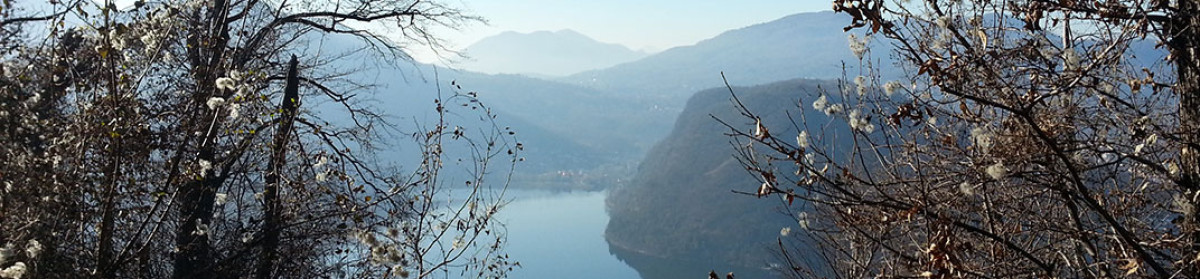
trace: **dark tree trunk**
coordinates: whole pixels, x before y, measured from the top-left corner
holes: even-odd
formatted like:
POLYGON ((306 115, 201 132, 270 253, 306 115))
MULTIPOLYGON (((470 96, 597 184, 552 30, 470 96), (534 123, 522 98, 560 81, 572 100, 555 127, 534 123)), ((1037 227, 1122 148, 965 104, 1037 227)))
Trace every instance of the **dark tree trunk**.
MULTIPOLYGON (((213 266, 215 259, 206 232, 202 234, 197 230, 199 224, 207 225, 211 223, 216 192, 224 182, 224 177, 217 177, 216 142, 219 129, 223 124, 224 116, 219 110, 208 114, 206 126, 193 128, 204 131, 202 140, 199 144, 196 158, 210 163, 213 167, 205 170, 199 179, 184 183, 178 193, 177 202, 180 208, 176 238, 176 255, 173 273, 173 278, 209 278, 220 277, 223 271, 219 267, 213 266)), ((193 66, 192 77, 197 83, 196 103, 204 104, 209 97, 223 97, 221 90, 215 87, 215 82, 218 76, 223 73, 221 65, 225 58, 225 53, 229 38, 227 21, 229 3, 224 0, 212 1, 206 14, 196 16, 191 23, 213 27, 209 29, 202 28, 187 35, 188 49, 188 60, 193 66), (211 30, 208 34, 201 30, 211 30)))
POLYGON ((1177 80, 1172 90, 1179 96, 1179 120, 1180 128, 1178 132, 1183 144, 1179 154, 1179 177, 1183 192, 1192 202, 1191 212, 1186 212, 1183 230, 1191 235, 1190 247, 1184 250, 1189 252, 1181 255, 1186 262, 1183 277, 1196 278, 1200 275, 1200 266, 1188 259, 1193 259, 1200 251, 1200 208, 1200 199, 1197 194, 1200 190, 1200 147, 1200 82, 1200 35, 1200 2, 1190 1, 1178 1, 1178 9, 1173 17, 1164 28, 1168 40, 1167 44, 1176 70, 1177 80))
MULTIPOLYGON (((116 278, 116 261, 113 257, 114 241, 114 234, 116 219, 115 205, 119 185, 121 157, 125 150, 121 150, 121 137, 109 137, 106 149, 110 160, 106 170, 106 176, 105 187, 101 209, 102 218, 99 228, 99 242, 96 274, 97 278, 116 278)), ((118 91, 117 76, 115 72, 109 71, 109 81, 108 86, 109 94, 108 98, 113 110, 119 110, 116 106, 120 104, 120 92, 118 91)), ((110 63, 114 58, 109 58, 110 63)))
MULTIPOLYGON (((222 183, 217 179, 211 177, 216 175, 213 170, 208 170, 205 176, 209 178, 187 183, 179 201, 182 210, 176 235, 176 245, 179 250, 175 260, 174 278, 208 278, 216 276, 211 269, 214 261, 211 245, 208 240, 207 232, 200 234, 198 224, 210 224, 216 190, 222 183)), ((211 158, 211 152, 207 157, 211 158)), ((202 155, 202 159, 206 157, 202 155)))
POLYGON ((257 278, 262 279, 270 278, 277 256, 280 234, 281 217, 279 196, 280 172, 285 164, 288 138, 293 128, 294 120, 298 106, 298 87, 299 79, 297 73, 298 59, 293 55, 289 63, 284 95, 280 105, 282 114, 277 131, 273 140, 272 151, 266 179, 266 187, 264 191, 265 213, 263 231, 263 245, 257 271, 257 278))

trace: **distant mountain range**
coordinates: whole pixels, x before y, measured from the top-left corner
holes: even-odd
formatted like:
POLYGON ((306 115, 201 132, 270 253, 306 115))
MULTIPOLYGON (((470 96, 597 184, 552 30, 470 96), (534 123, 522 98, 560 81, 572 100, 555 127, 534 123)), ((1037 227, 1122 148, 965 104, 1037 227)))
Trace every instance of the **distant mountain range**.
MULTIPOLYGON (((515 188, 535 184, 558 186, 561 180, 538 180, 542 178, 592 174, 620 178, 595 180, 602 188, 611 186, 608 207, 611 219, 606 235, 615 247, 644 255, 662 258, 687 258, 757 267, 771 260, 770 245, 783 227, 798 225, 775 209, 799 210, 783 206, 781 202, 733 194, 729 190, 753 191, 758 184, 734 158, 725 129, 709 117, 713 115, 739 125, 749 125, 733 109, 721 77, 722 71, 748 107, 761 114, 770 127, 789 127, 784 110, 795 107, 797 99, 811 105, 817 86, 836 88, 829 79, 858 76, 857 59, 850 53, 843 27, 851 20, 844 14, 821 12, 799 14, 731 31, 690 46, 673 48, 649 56, 615 45, 599 43, 573 31, 539 32, 531 34, 505 33, 470 46, 467 51, 480 63, 463 67, 483 72, 453 71, 427 65, 377 66, 374 55, 356 55, 356 59, 338 59, 334 68, 355 72, 344 86, 375 85, 361 88, 372 93, 356 99, 390 116, 402 136, 434 121, 433 98, 472 91, 497 115, 498 126, 510 126, 524 144, 526 161, 515 170, 526 180, 513 180, 515 188), (584 71, 559 78, 538 78, 534 76, 560 75, 584 71), (637 164, 636 171, 624 167, 637 164), (462 90, 450 85, 453 80, 462 90)), ((409 164, 418 153, 405 137, 389 137, 384 151, 378 152, 380 159, 409 164)), ((465 107, 448 107, 452 118, 471 132, 493 128, 475 118, 465 107)), ((309 51, 360 52, 355 40, 333 39, 309 51)), ((1151 43, 1139 42, 1135 55, 1148 65, 1162 60, 1151 43)), ((845 125, 831 125, 824 134, 845 135, 845 125)), ((876 58, 888 57, 889 47, 874 45, 876 58)), ((805 116, 810 121, 830 121, 821 113, 805 116)), ((882 64, 885 78, 895 71, 885 59, 882 64)), ((340 109, 334 104, 317 105, 319 111, 340 109)), ((783 129, 771 133, 782 136, 794 132, 783 129)), ((336 122, 342 115, 333 114, 327 120, 336 122)))
POLYGON ((539 31, 530 33, 506 32, 485 38, 467 47, 464 51, 470 58, 459 66, 466 70, 490 74, 523 74, 536 77, 561 77, 584 71, 605 68, 646 57, 647 53, 632 50, 622 45, 599 42, 589 37, 569 29, 555 31, 539 31))
MULTIPOLYGON (((795 107, 797 99, 812 100, 818 86, 834 87, 830 82, 810 79, 830 79, 857 75, 857 60, 848 49, 847 34, 841 31, 849 16, 827 12, 799 14, 731 31, 690 46, 673 48, 648 56, 617 45, 600 43, 572 31, 499 34, 468 47, 466 53, 477 60, 460 66, 471 71, 452 71, 425 65, 389 69, 348 65, 344 68, 367 68, 356 76, 364 84, 376 83, 374 105, 389 114, 399 116, 402 133, 429 121, 434 96, 473 91, 496 115, 500 126, 510 126, 525 145, 526 162, 518 167, 514 187, 564 187, 562 181, 584 181, 585 189, 608 188, 610 223, 605 233, 613 247, 646 256, 662 258, 684 258, 702 262, 732 264, 745 268, 758 268, 772 260, 771 245, 783 227, 798 225, 775 209, 797 210, 780 202, 733 194, 729 190, 753 191, 758 185, 733 156, 724 128, 711 119, 710 114, 745 125, 733 109, 721 75, 723 71, 731 84, 748 86, 790 80, 761 86, 736 88, 745 103, 776 126, 787 127, 784 109, 795 107), (450 86, 452 80, 463 89, 450 86)), ((413 149, 398 138, 397 145, 379 155, 394 161, 413 156, 413 149)), ((453 116, 472 116, 461 107, 449 107, 453 116)), ((488 128, 471 119, 459 119, 473 124, 468 131, 488 128)), ((810 120, 828 119, 824 114, 808 116, 810 120)), ((885 58, 885 47, 874 50, 885 58)), ((778 135, 795 131, 771 131, 778 135)))
POLYGON ((732 85, 753 85, 795 78, 841 78, 843 60, 855 76, 857 61, 848 48, 847 34, 841 30, 850 20, 849 15, 830 12, 815 12, 792 15, 776 20, 726 32, 693 45, 672 48, 637 61, 608 68, 584 72, 560 79, 566 82, 613 93, 657 99, 677 107, 682 105, 688 96, 697 91, 722 85, 721 72, 725 73, 732 85))
MULTIPOLYGON (((374 84, 375 98, 368 101, 388 114, 400 117, 402 127, 430 120, 433 98, 440 89, 443 95, 456 91, 474 91, 497 114, 502 125, 511 126, 526 145, 527 164, 517 172, 526 172, 531 176, 562 171, 590 172, 623 169, 635 164, 657 142, 667 136, 688 97, 698 90, 722 85, 721 72, 735 85, 751 85, 795 78, 836 78, 841 76, 843 60, 854 61, 841 26, 849 20, 844 14, 818 12, 799 14, 760 24, 727 32, 691 46, 673 48, 639 59, 639 54, 617 45, 599 43, 573 31, 537 32, 531 34, 505 33, 473 45, 466 50, 482 62, 493 53, 509 53, 498 57, 512 60, 493 62, 516 72, 529 72, 519 68, 552 65, 540 62, 552 56, 595 61, 578 64, 580 68, 603 67, 601 60, 613 66, 558 78, 538 78, 530 75, 498 74, 449 70, 428 65, 381 67, 373 63, 374 56, 364 54, 360 60, 336 61, 341 69, 364 69, 351 77, 358 84, 374 84), (587 55, 571 52, 588 50, 601 54, 587 55), (451 90, 450 81, 455 81, 463 89, 451 90)), ((354 40, 334 40, 325 41, 323 47, 358 53, 354 40)), ((406 155, 404 147, 380 154, 406 155)), ((404 133, 412 129, 400 127, 404 133)))
MULTIPOLYGON (((582 169, 610 164, 631 165, 670 131, 686 100, 696 91, 722 85, 721 72, 725 73, 730 83, 736 85, 752 85, 796 78, 841 78, 843 61, 857 61, 848 50, 847 34, 840 30, 849 19, 846 15, 829 12, 795 14, 773 21, 729 31, 691 46, 673 48, 631 62, 616 64, 611 67, 588 71, 561 78, 538 78, 530 75, 488 74, 466 71, 442 71, 441 81, 456 80, 467 90, 475 91, 504 118, 538 126, 522 128, 537 130, 525 139, 537 144, 526 146, 535 150, 538 157, 552 161, 539 164, 538 171, 546 171, 554 167, 582 169)), ((612 53, 630 53, 625 47, 599 43, 575 32, 566 30, 556 32, 506 33, 482 41, 468 48, 468 52, 483 61, 484 53, 505 53, 506 67, 523 67, 545 59, 546 53, 565 53, 590 48, 608 49, 596 55, 569 54, 565 56, 600 58, 612 53), (558 50, 547 50, 551 45, 558 50)))

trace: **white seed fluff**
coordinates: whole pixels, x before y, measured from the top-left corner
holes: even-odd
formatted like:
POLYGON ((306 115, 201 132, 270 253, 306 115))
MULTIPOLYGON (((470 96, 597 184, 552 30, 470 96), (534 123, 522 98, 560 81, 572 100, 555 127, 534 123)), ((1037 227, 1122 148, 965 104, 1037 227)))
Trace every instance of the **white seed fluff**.
POLYGON ((971 130, 971 137, 974 143, 979 150, 984 153, 988 152, 993 144, 994 140, 994 135, 989 131, 985 129, 981 128, 975 128, 971 130))
POLYGON ((986 168, 986 172, 988 176, 994 179, 998 180, 1002 179, 1006 177, 1008 173, 1008 169, 1004 165, 1002 162, 998 162, 986 168))
POLYGON ((975 194, 975 186, 967 182, 962 182, 959 186, 959 191, 964 195, 971 196, 975 194))
POLYGON ((825 109, 825 113, 828 115, 832 115, 841 113, 843 110, 843 106, 840 104, 834 104, 829 106, 825 109))
POLYGON ((812 105, 814 109, 821 111, 825 110, 827 106, 828 102, 826 96, 822 95, 818 99, 814 101, 812 105))
POLYGON ((27 271, 26 265, 22 262, 17 262, 11 266, 0 271, 0 278, 11 279, 21 279, 27 271))
POLYGON ((1066 48, 1062 53, 1066 69, 1078 69, 1080 66, 1080 57, 1073 48, 1066 48))
POLYGON ((224 98, 218 97, 212 97, 208 99, 206 103, 209 108, 213 110, 217 109, 217 108, 222 106, 225 105, 226 101, 224 98))
POLYGON ((216 193, 215 196, 215 202, 217 206, 221 206, 227 202, 227 194, 223 193, 216 193))
POLYGON ((900 82, 896 81, 890 81, 884 84, 884 90, 887 96, 892 96, 895 92, 903 87, 900 82))
POLYGON ((198 164, 200 168, 199 172, 203 174, 203 173, 207 173, 212 167, 212 163, 211 162, 207 160, 202 159, 198 161, 198 164))
POLYGON ((223 78, 218 78, 216 81, 216 87, 221 90, 227 90, 231 91, 236 90, 236 82, 234 79, 226 77, 221 77, 223 78))
POLYGON ((849 47, 852 52, 858 59, 862 59, 867 49, 866 44, 866 38, 860 40, 855 34, 849 34, 848 37, 849 47))
POLYGON ((43 247, 38 240, 30 240, 26 246, 25 252, 29 258, 37 258, 40 254, 43 249, 43 247))

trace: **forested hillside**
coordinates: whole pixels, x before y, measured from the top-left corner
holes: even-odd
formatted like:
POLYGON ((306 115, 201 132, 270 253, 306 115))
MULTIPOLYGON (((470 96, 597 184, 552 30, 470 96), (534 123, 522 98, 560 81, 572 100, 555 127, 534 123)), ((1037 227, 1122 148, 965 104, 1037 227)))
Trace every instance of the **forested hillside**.
MULTIPOLYGON (((606 235, 614 246, 656 257, 699 260, 717 263, 733 263, 746 267, 762 267, 772 260, 770 249, 784 227, 798 228, 788 213, 780 211, 786 203, 777 197, 771 197, 766 201, 747 195, 734 194, 732 190, 745 191, 761 184, 734 158, 729 137, 723 135, 729 129, 716 121, 714 117, 742 127, 753 127, 753 123, 744 123, 734 106, 730 92, 727 88, 715 88, 695 93, 667 138, 652 148, 640 165, 634 181, 627 187, 612 189, 608 202, 611 219, 606 235)), ((819 87, 836 89, 836 82, 800 79, 750 87, 734 87, 740 99, 748 107, 764 113, 763 122, 779 127, 790 122, 786 109, 795 108, 796 102, 810 102, 818 97, 819 87)), ((803 116, 818 124, 829 118, 821 112, 813 111, 803 116)), ((796 129, 779 129, 770 132, 784 138, 796 136, 796 129)), ((837 134, 845 128, 830 126, 830 134, 837 134)))

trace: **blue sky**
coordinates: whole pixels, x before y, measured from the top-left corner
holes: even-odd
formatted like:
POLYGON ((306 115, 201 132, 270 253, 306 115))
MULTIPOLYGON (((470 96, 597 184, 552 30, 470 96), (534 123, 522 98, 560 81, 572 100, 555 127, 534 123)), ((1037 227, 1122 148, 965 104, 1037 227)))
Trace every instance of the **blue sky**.
MULTIPOLYGON (((446 30, 439 32, 453 47, 462 48, 485 37, 505 31, 527 32, 572 29, 600 41, 625 45, 633 49, 657 51, 679 46, 690 45, 728 30, 773 20, 795 13, 828 10, 832 2, 825 0, 752 0, 730 1, 700 0, 451 0, 450 4, 459 6, 488 20, 489 25, 475 24, 458 31, 446 30)), ((419 60, 430 60, 422 54, 415 53, 419 60)))
MULTIPOLYGON (((451 6, 459 7, 488 20, 488 24, 473 24, 458 30, 437 30, 437 35, 448 41, 451 48, 461 49, 485 37, 508 31, 527 32, 571 29, 603 42, 622 44, 636 50, 660 51, 673 47, 689 45, 714 36, 724 31, 769 21, 796 13, 829 10, 832 1, 826 0, 573 0, 437 0, 451 6)), ((429 62, 437 58, 426 50, 413 48, 412 52, 420 61, 429 62)), ((135 0, 116 0, 118 6, 127 6, 135 0)))

